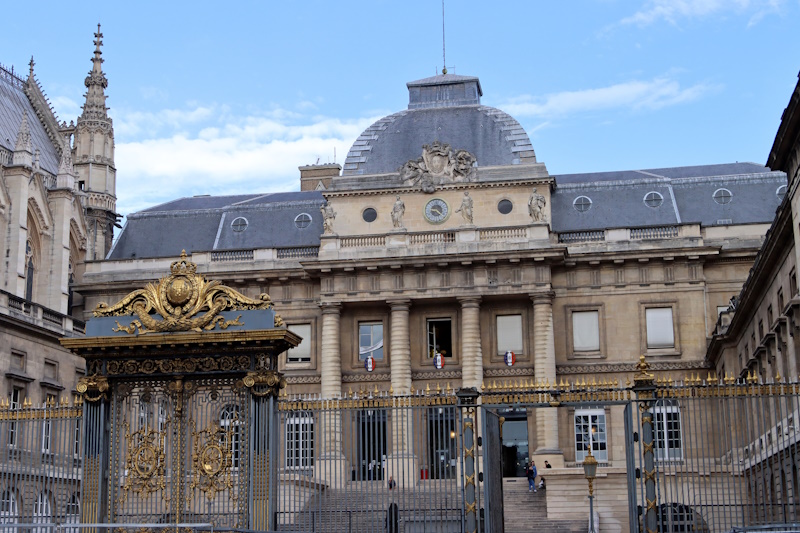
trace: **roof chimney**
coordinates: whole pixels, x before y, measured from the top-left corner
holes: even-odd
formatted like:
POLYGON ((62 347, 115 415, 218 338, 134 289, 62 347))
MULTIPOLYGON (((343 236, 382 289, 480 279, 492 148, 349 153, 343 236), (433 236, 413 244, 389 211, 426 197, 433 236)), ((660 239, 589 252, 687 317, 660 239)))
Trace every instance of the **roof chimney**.
POLYGON ((300 166, 301 191, 308 191, 328 189, 330 187, 333 177, 338 177, 342 167, 338 164, 328 164, 318 165, 314 165, 300 166))

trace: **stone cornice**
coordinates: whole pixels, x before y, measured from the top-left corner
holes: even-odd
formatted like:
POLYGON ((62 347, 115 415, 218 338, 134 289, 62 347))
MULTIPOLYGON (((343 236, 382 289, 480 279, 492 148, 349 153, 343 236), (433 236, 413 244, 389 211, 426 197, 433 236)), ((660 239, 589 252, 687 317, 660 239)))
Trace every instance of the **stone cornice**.
MULTIPOLYGON (((437 186, 435 194, 444 191, 453 191, 483 189, 502 187, 527 186, 541 185, 545 184, 549 186, 554 182, 553 177, 549 176, 512 179, 507 179, 495 181, 489 181, 461 182, 450 184, 437 186)), ((399 185, 391 187, 373 189, 355 190, 331 190, 321 191, 325 198, 370 196, 392 194, 425 194, 420 188, 399 185)), ((481 170, 478 166, 478 176, 481 176, 481 170)), ((367 176, 357 176, 364 179, 367 176)))
MULTIPOLYGON (((637 363, 632 362, 630 363, 596 363, 556 365, 556 375, 562 375, 601 373, 638 372, 637 363)), ((706 360, 692 360, 690 361, 658 362, 648 362, 651 370, 660 371, 689 370, 701 370, 711 368, 706 360)))

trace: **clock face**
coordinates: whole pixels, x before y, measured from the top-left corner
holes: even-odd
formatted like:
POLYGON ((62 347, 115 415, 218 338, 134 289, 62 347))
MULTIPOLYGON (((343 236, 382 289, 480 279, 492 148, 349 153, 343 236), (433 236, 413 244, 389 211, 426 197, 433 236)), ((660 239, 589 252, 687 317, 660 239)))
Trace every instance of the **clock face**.
POLYGON ((435 198, 428 202, 425 207, 424 213, 427 220, 432 223, 442 223, 449 217, 449 208, 447 203, 441 199, 435 198))

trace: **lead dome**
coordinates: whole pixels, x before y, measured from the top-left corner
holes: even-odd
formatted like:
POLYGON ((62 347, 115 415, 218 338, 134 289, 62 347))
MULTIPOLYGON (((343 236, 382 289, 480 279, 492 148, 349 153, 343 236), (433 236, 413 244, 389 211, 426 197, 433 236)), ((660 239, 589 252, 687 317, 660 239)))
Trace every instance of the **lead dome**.
POLYGON ((342 172, 342 176, 394 173, 408 161, 420 157, 422 146, 437 141, 449 145, 455 150, 466 150, 475 156, 478 166, 499 166, 537 163, 536 156, 528 135, 518 121, 500 109, 481 105, 482 89, 478 77, 444 74, 407 83, 409 94, 408 109, 387 116, 375 122, 360 135, 349 150, 342 172))

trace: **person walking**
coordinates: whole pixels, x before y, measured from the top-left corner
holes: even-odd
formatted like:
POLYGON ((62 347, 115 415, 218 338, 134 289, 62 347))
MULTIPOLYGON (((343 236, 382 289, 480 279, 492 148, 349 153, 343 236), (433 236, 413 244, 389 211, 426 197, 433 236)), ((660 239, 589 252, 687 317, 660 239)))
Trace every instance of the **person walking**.
POLYGON ((534 461, 531 461, 528 467, 527 472, 527 476, 529 484, 529 491, 537 492, 535 480, 538 474, 536 466, 534 461))

